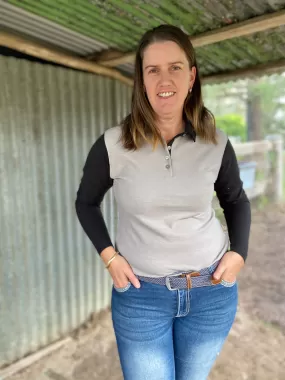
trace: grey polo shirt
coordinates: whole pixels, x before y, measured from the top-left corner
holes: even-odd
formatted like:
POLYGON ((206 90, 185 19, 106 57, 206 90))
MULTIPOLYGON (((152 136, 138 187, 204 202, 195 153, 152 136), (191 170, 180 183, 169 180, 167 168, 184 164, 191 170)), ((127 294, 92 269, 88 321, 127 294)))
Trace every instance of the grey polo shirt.
POLYGON ((81 181, 77 194, 76 205, 77 214, 83 228, 100 254, 104 248, 112 245, 100 208, 103 197, 112 185, 118 209, 118 219, 116 247, 127 260, 136 275, 159 277, 182 271, 199 270, 209 266, 219 259, 229 249, 236 251, 245 259, 247 254, 250 224, 250 204, 243 189, 235 153, 226 135, 217 129, 217 145, 204 142, 196 133, 188 120, 184 133, 176 136, 166 145, 158 145, 155 151, 148 143, 136 151, 126 151, 120 141, 121 127, 115 127, 108 130, 96 141, 90 151, 85 164, 81 181), (214 191, 216 192, 227 221, 228 233, 223 230, 212 206, 214 191))

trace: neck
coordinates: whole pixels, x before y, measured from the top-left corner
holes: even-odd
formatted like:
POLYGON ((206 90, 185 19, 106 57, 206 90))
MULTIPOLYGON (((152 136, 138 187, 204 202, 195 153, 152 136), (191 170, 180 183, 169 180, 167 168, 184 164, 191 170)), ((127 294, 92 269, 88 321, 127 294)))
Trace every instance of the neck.
POLYGON ((184 130, 184 122, 182 118, 177 119, 177 117, 172 117, 170 118, 159 118, 158 123, 157 121, 157 126, 160 131, 162 136, 165 140, 167 142, 169 141, 178 134, 183 132, 184 130))

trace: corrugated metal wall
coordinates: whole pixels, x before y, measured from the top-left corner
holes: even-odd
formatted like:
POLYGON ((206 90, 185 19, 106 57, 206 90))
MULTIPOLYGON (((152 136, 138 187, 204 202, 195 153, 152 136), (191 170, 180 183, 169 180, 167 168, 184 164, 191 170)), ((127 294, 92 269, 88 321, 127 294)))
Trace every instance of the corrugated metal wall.
MULTIPOLYGON (((0 367, 16 360, 56 340, 64 334, 77 327, 93 312, 106 307, 110 301, 111 280, 98 255, 81 228, 75 214, 74 201, 87 154, 96 138, 106 129, 116 124, 128 112, 131 96, 131 89, 113 80, 58 67, 9 58, 0 57, 0 76, 1 80, 0 105, 0 229, 0 367)), ((103 204, 104 215, 113 239, 115 234, 115 205, 110 191, 103 204)))

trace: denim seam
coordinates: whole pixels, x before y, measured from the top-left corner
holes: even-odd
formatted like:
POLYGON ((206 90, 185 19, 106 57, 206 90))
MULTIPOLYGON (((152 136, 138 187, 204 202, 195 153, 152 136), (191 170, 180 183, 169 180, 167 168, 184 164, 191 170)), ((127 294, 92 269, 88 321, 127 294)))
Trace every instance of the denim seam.
POLYGON ((189 312, 190 308, 190 291, 188 290, 186 290, 186 295, 185 299, 186 307, 184 312, 181 311, 181 300, 184 290, 178 290, 178 311, 176 315, 176 317, 182 317, 186 316, 189 312))
POLYGON ((186 299, 186 308, 187 314, 189 313, 190 309, 190 289, 187 290, 186 299))
POLYGON ((181 291, 177 290, 178 301, 178 305, 176 317, 177 317, 181 316, 179 315, 180 313, 180 307, 181 303, 180 298, 180 292, 181 291))

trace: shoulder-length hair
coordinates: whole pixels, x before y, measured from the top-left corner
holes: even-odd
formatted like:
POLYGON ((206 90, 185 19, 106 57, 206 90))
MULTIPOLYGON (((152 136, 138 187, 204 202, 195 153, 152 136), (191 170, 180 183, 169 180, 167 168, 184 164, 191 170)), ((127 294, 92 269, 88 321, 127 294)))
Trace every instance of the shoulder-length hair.
POLYGON ((216 129, 214 115, 204 106, 202 98, 201 82, 197 65, 195 52, 188 36, 179 28, 172 25, 161 25, 146 32, 142 37, 137 49, 135 60, 134 85, 132 95, 131 112, 121 123, 122 129, 122 134, 121 139, 124 147, 129 150, 135 150, 139 148, 146 142, 151 143, 154 149, 159 142, 163 144, 163 140, 159 130, 156 126, 156 118, 155 113, 150 104, 144 90, 143 75, 143 55, 146 47, 153 43, 157 42, 172 41, 178 44, 184 51, 188 60, 190 68, 196 66, 196 77, 191 93, 188 93, 184 103, 184 115, 192 124, 197 135, 205 141, 208 142, 216 143, 216 129))

